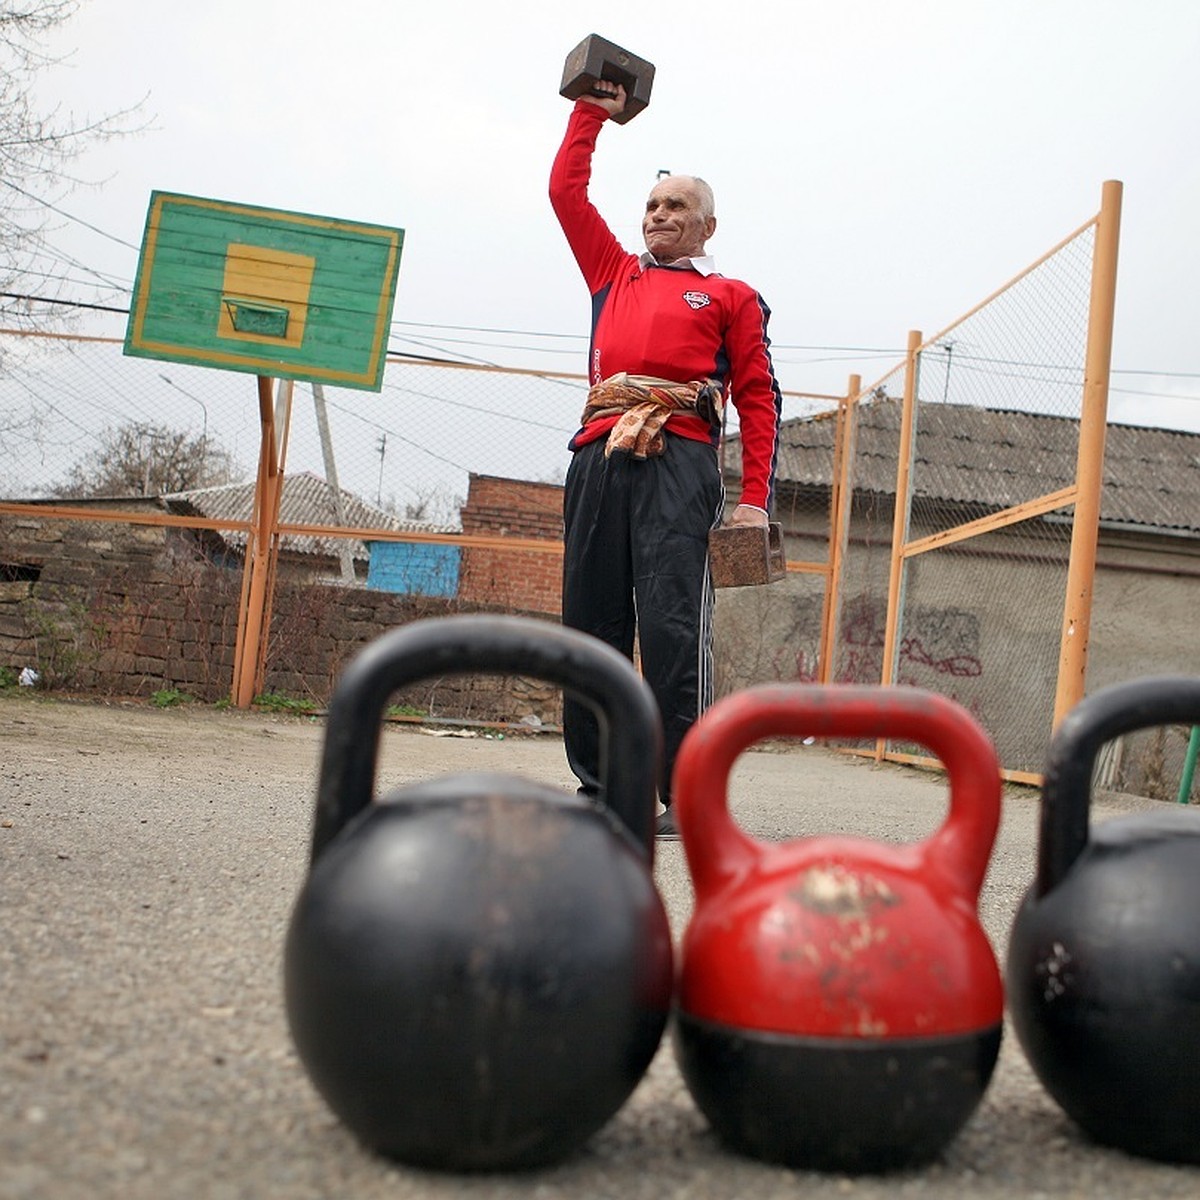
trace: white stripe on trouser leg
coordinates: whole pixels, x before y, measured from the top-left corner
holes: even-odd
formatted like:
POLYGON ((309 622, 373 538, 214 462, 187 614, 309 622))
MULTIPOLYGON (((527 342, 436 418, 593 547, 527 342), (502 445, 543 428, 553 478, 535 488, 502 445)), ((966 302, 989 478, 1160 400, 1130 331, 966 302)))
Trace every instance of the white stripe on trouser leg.
MULTIPOLYGON (((712 628, 715 604, 715 597, 711 582, 710 564, 706 555, 702 590, 700 620, 699 624, 700 634, 698 645, 698 690, 696 711, 698 716, 712 704, 714 687, 714 662, 712 628)), ((710 528, 718 527, 722 519, 725 502, 725 490, 722 483, 715 513, 710 528)))

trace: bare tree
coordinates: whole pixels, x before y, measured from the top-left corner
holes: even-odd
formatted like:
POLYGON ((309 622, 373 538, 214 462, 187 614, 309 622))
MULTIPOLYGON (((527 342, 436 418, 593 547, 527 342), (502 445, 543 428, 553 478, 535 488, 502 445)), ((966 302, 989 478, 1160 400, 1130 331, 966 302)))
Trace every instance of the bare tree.
POLYGON ((187 433, 152 424, 131 423, 103 432, 99 445, 71 467, 64 481, 51 490, 59 498, 75 498, 109 496, 156 496, 229 483, 235 478, 236 468, 232 455, 206 437, 191 437, 187 433))
POLYGON ((36 100, 34 82, 61 63, 46 47, 51 35, 77 12, 81 0, 0 0, 0 316, 6 324, 32 326, 53 323, 56 310, 34 309, 20 296, 32 290, 54 300, 58 291, 53 278, 43 279, 32 273, 39 260, 59 257, 46 246, 44 234, 57 209, 54 201, 83 182, 67 172, 70 166, 90 144, 134 132, 132 120, 140 105, 99 117, 64 112, 59 106, 45 111, 36 100), (36 277, 37 289, 29 286, 36 277))
POLYGON ((433 525, 455 526, 459 522, 461 509, 465 502, 463 497, 454 494, 443 486, 432 485, 424 487, 417 487, 414 499, 403 504, 402 508, 393 493, 380 506, 383 511, 406 520, 423 522, 433 525))

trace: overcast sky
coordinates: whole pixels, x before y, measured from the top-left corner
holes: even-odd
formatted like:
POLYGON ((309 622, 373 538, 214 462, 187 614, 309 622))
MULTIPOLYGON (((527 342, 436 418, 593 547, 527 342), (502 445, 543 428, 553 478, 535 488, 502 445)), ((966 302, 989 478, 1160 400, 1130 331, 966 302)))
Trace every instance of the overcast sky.
POLYGON ((1104 179, 1124 181, 1112 407, 1122 416, 1200 430, 1200 166, 1196 70, 1200 55, 1200 4, 1187 0, 754 0, 750 3, 612 1, 591 11, 556 0, 406 4, 388 0, 204 0, 188 4, 88 0, 55 45, 71 61, 45 77, 46 99, 94 116, 145 99, 146 132, 90 151, 78 172, 104 184, 55 198, 60 208, 110 236, 60 218, 50 241, 86 266, 131 284, 150 191, 160 189, 404 227, 392 347, 582 371, 588 299, 545 197, 548 171, 570 107, 557 93, 565 54, 589 32, 599 32, 657 65, 651 106, 629 124, 604 129, 592 194, 628 246, 640 248, 640 209, 659 169, 704 175, 715 187, 719 228, 710 246, 723 273, 749 280, 770 304, 778 373, 786 388, 840 392, 852 370, 873 381, 901 355, 909 328, 935 334, 1097 212, 1104 179))

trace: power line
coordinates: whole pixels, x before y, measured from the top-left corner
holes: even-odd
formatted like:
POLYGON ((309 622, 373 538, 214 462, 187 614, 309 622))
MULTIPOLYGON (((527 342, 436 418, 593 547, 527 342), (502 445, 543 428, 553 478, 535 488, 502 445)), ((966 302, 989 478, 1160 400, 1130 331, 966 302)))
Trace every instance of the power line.
POLYGON ((510 412, 499 411, 427 393, 420 392, 413 389, 385 383, 382 390, 403 396, 445 405, 451 407, 515 423, 524 427, 544 429, 556 433, 571 434, 577 426, 566 427, 538 421, 510 412))
POLYGON ((57 299, 10 292, 0 292, 0 298, 4 298, 83 309, 93 310, 128 315, 130 310, 126 307, 114 307, 79 301, 57 299))
MULTIPOLYGON (((491 342, 473 339, 452 338, 448 337, 439 339, 439 343, 487 347, 491 349, 511 349, 520 350, 528 353, 561 355, 565 353, 579 353, 582 346, 573 347, 568 350, 547 346, 530 346, 491 342)), ((583 343, 587 338, 583 335, 551 335, 529 334, 525 336, 537 337, 541 336, 552 337, 575 337, 576 341, 583 343)), ((399 337, 400 341, 409 341, 416 345, 428 346, 427 342, 411 338, 399 337)), ((479 333, 491 333, 499 331, 480 330, 479 333)), ((491 362, 485 365, 496 365, 491 362)))
MULTIPOLYGON (((492 367, 499 366, 496 362, 457 352, 450 352, 458 354, 458 361, 470 364, 492 367)), ((437 344, 431 344, 426 341, 415 339, 403 339, 411 342, 414 345, 420 346, 426 349, 441 349, 437 344)))
MULTIPOLYGON (((393 320, 391 328, 435 329, 498 336, 517 336, 578 342, 586 340, 585 335, 528 330, 393 320)), ((876 357, 904 354, 903 348, 860 346, 838 346, 772 342, 772 349, 775 354, 786 351, 876 357)), ((1 183, 37 204, 117 244, 140 253, 141 247, 107 231, 6 179, 0 179, 1 183)), ((0 297, 128 315, 129 308, 3 292, 0 297)), ((53 247, 40 236, 42 246, 63 261, 96 277, 115 290, 128 291, 127 287, 111 280, 53 247)), ((1163 378, 1200 379, 1200 372, 1183 372, 1113 367, 1110 374, 1157 376, 1163 378)), ((513 346, 499 345, 495 349, 515 349, 533 353, 556 353, 543 347, 513 346)), ((1073 369, 1053 364, 1009 362, 1003 365, 1036 367, 1044 369, 1073 369)), ((467 362, 490 366, 501 365, 461 353, 458 358, 467 362)), ((464 339, 442 338, 443 343, 451 342, 464 345, 484 345, 488 344, 464 339)), ((440 348, 415 339, 403 339, 427 349, 440 348)), ((1170 395, 1150 392, 1135 393, 1149 396, 1170 395)), ((808 362, 838 361, 817 358, 808 362)))
MULTIPOLYGON (((428 329, 443 329, 461 332, 582 341, 585 335, 553 333, 486 327, 401 321, 392 321, 392 326, 428 329)), ((877 347, 797 344, 772 342, 772 352, 799 351, 846 355, 877 356, 904 354, 902 350, 877 347)), ((129 307, 101 305, 89 302, 5 291, 0 293, 2 298, 128 315, 129 307)), ((1043 363, 993 358, 961 353, 958 361, 967 360, 985 364, 1080 372, 1083 365, 1043 363)), ((493 367, 502 365, 482 358, 453 351, 458 359, 428 357, 389 347, 388 352, 433 363, 444 362, 462 362, 493 367)), ((1111 367, 1112 375, 1136 375, 1183 379, 1200 379, 1200 372, 1193 372, 1111 367)), ((549 348, 496 345, 495 349, 518 349, 541 353, 560 353, 549 348)), ((400 339, 427 349, 440 349, 441 344, 415 338, 400 339)), ((444 338, 439 342, 469 345, 489 345, 465 339, 444 338)), ((118 290, 123 290, 118 284, 109 284, 118 290)), ((71 263, 88 271, 79 263, 71 263)), ((1159 393, 1139 393, 1153 396, 1159 393)))
POLYGON ((128 294, 131 290, 126 281, 120 281, 81 262, 52 244, 43 235, 39 234, 31 240, 35 243, 34 262, 47 260, 51 263, 61 263, 81 271, 100 281, 105 286, 117 291, 128 294))
POLYGON ((1123 369, 1113 368, 1111 373, 1118 374, 1147 375, 1165 377, 1191 379, 1200 378, 1200 373, 1192 372, 1179 372, 1143 369, 1123 369))
POLYGON ((577 334, 548 333, 536 331, 513 329, 505 329, 447 324, 439 324, 394 320, 390 323, 394 327, 399 326, 429 329, 444 329, 458 332, 487 333, 511 336, 529 336, 559 339, 585 340, 585 335, 577 334))
POLYGON ((62 209, 41 197, 22 188, 9 180, 0 179, 0 183, 19 193, 38 204, 122 246, 138 251, 140 248, 117 236, 113 235, 81 218, 62 209))
MULTIPOLYGON (((90 280, 81 279, 47 270, 40 270, 32 264, 27 264, 14 269, 21 279, 30 278, 52 281, 61 284, 71 284, 83 287, 93 286, 90 280)), ((130 289, 124 286, 109 285, 113 289, 128 295, 130 289)), ((35 260, 38 266, 52 266, 51 262, 43 263, 39 260, 35 260)))
POLYGON ((1200 396, 1186 395, 1171 393, 1157 392, 1126 388, 1110 387, 1110 393, 1122 395, 1140 396, 1186 401, 1200 401, 1200 396))
POLYGON ((440 455, 417 442, 398 433, 377 422, 370 419, 350 408, 330 400, 327 402, 330 408, 336 409, 347 416, 394 438, 438 461, 463 472, 470 473, 470 467, 440 455))

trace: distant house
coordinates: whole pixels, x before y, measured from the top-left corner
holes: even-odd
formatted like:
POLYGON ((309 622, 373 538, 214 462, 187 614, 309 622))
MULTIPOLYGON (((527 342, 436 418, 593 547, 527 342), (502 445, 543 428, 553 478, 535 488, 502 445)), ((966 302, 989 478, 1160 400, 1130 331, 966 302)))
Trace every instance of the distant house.
MULTIPOLYGON (((452 598, 457 595, 459 586, 461 551, 459 546, 371 540, 366 543, 369 556, 368 571, 365 586, 371 589, 396 592, 402 594, 452 598)), ((430 532, 452 532, 448 529, 425 527, 430 532)))
POLYGON ((562 564, 562 485, 471 473, 469 477, 468 494, 460 513, 464 534, 499 539, 504 538, 521 539, 526 548, 516 550, 496 544, 464 547, 458 598, 468 604, 558 618, 561 611, 562 564), (546 549, 531 548, 531 543, 546 542, 546 549))
MULTIPOLYGON (((457 591, 459 547, 307 534, 282 534, 280 541, 280 571, 293 579, 355 584, 379 590, 451 597, 457 591)), ((320 476, 306 472, 285 476, 280 506, 280 524, 337 527, 394 532, 451 533, 451 528, 401 518, 370 505, 349 491, 335 492, 320 476)), ((252 480, 240 483, 167 495, 161 501, 173 513, 211 519, 250 520, 256 488, 252 480)), ((241 563, 247 536, 240 531, 204 532, 196 534, 210 559, 224 564, 241 563)))
MULTIPOLYGON (((896 660, 897 680, 941 691, 967 706, 992 732, 1006 767, 1040 771, 1050 729, 1059 659, 1072 523, 1071 508, 1061 506, 967 540, 947 543, 907 558, 896 660)), ((1113 424, 1107 430, 1098 550, 1088 653, 1087 691, 1128 678, 1171 671, 1200 674, 1200 644, 1193 615, 1200 610, 1200 434, 1113 424)), ((998 513, 1066 488, 1075 481, 1079 422, 1049 415, 926 402, 919 405, 908 542, 937 538, 945 530, 998 513)), ((883 656, 901 405, 886 399, 859 405, 851 467, 853 489, 833 676, 840 681, 879 682, 883 656)), ((752 628, 771 651, 770 658, 746 648, 726 687, 766 677, 812 677, 820 626, 821 576, 790 575, 786 583, 726 596, 721 628, 728 646, 752 628)), ((819 418, 790 419, 781 426, 776 483, 776 518, 783 522, 789 559, 825 561, 828 543, 835 421, 819 418)), ((735 436, 727 447, 726 484, 733 501, 740 482, 740 447, 735 436)))
MULTIPOLYGON (((919 406, 915 493, 955 507, 963 519, 1002 509, 1071 484, 1075 479, 1078 421, 1028 412, 986 410, 964 405, 924 403, 919 406)), ((1112 423, 1107 428, 1101 529, 1200 541, 1200 434, 1112 423)), ((891 496, 895 490, 901 405, 895 401, 859 405, 853 474, 856 492, 891 496)), ((826 492, 831 482, 833 421, 807 418, 784 422, 781 427, 777 482, 781 498, 814 487, 826 492)))

